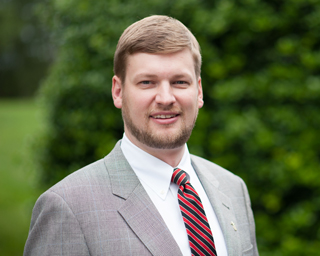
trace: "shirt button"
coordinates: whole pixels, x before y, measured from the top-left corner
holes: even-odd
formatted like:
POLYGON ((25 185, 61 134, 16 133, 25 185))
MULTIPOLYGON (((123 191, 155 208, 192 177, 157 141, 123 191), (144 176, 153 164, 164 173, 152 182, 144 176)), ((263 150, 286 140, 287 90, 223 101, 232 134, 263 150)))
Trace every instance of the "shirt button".
POLYGON ((165 190, 161 190, 160 193, 162 195, 166 194, 165 193, 165 190))

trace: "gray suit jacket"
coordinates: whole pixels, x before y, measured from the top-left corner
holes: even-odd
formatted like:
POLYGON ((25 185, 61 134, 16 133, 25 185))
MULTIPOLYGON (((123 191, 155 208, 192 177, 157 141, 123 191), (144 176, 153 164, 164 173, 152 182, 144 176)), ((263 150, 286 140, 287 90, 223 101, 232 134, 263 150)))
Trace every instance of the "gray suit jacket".
MULTIPOLYGON (((89 255, 93 256, 100 255, 122 256, 133 255, 179 256, 183 255, 159 213, 123 155, 118 142, 114 149, 104 158, 73 173, 55 185, 39 197, 33 210, 30 229, 24 252, 24 256, 33 255, 61 255, 76 256, 89 255)), ((226 243, 229 256, 250 255, 258 256, 255 234, 255 226, 248 193, 246 186, 240 178, 220 167, 204 159, 191 155, 193 166, 209 198, 221 226, 226 243)))

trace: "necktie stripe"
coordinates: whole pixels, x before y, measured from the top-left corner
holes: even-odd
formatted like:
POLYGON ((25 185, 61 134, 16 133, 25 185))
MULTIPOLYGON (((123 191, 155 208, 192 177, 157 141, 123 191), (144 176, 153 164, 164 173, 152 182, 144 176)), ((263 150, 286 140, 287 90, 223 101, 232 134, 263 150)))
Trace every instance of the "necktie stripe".
POLYGON ((181 208, 182 216, 186 218, 193 223, 200 229, 201 229, 203 233, 208 233, 208 235, 211 235, 211 231, 209 227, 207 226, 205 222, 199 220, 194 216, 190 216, 188 211, 182 207, 181 208))
POLYGON ((205 219, 205 213, 201 207, 197 204, 196 203, 191 201, 192 200, 188 200, 188 198, 184 197, 183 197, 179 195, 178 199, 182 201, 185 204, 192 210, 194 211, 201 216, 201 218, 205 219))
POLYGON ((191 250, 193 256, 217 256, 217 255, 213 238, 212 233, 199 196, 196 191, 190 183, 185 172, 177 167, 173 173, 171 181, 179 185, 178 196, 178 200, 181 212, 187 233, 191 250))
POLYGON ((201 254, 208 255, 215 255, 211 253, 215 251, 215 248, 211 247, 213 246, 208 247, 204 244, 192 234, 188 231, 186 231, 190 233, 188 233, 191 237, 191 239, 190 239, 193 244, 200 244, 201 246, 197 248, 203 253, 201 254))
POLYGON ((194 215, 198 215, 197 214, 203 219, 206 219, 205 215, 203 211, 204 210, 200 211, 197 206, 198 205, 194 205, 184 198, 184 197, 181 196, 177 198, 182 202, 180 203, 182 203, 187 207, 191 210, 190 211, 194 212, 194 215))
POLYGON ((185 174, 181 173, 178 173, 177 177, 176 175, 176 180, 177 184, 181 184, 182 179, 184 178, 185 174))
POLYGON ((187 195, 193 196, 195 198, 199 201, 201 202, 201 201, 198 194, 196 192, 193 187, 187 185, 190 185, 188 184, 187 183, 184 189, 186 191, 187 195))
POLYGON ((202 211, 201 208, 202 210, 201 205, 202 205, 201 201, 200 201, 192 195, 184 194, 184 196, 187 200, 191 201, 189 200, 193 200, 195 204, 196 203, 199 207, 196 207, 199 209, 200 206, 200 211, 202 211))
POLYGON ((178 180, 177 183, 178 184, 180 184, 186 181, 187 179, 186 175, 181 175, 178 180))
POLYGON ((194 196, 199 198, 200 202, 201 201, 198 194, 197 193, 194 189, 189 182, 185 184, 185 190, 189 191, 188 192, 188 194, 190 194, 194 195, 194 196))
POLYGON ((180 186, 181 183, 186 183, 188 179, 187 178, 185 173, 180 171, 182 170, 181 169, 177 169, 174 173, 172 177, 172 182, 178 184, 180 186))
POLYGON ((198 223, 184 212, 182 212, 182 215, 186 224, 187 222, 194 230, 195 228, 197 232, 201 233, 201 235, 206 236, 210 238, 211 238, 212 234, 211 231, 206 228, 203 228, 206 226, 200 225, 198 223))
POLYGON ((179 169, 178 169, 174 171, 171 181, 172 182, 177 184, 177 181, 179 177, 179 176, 182 174, 178 175, 179 171, 179 169))
POLYGON ((215 248, 212 252, 210 252, 212 251, 204 253, 197 247, 196 246, 197 243, 193 240, 191 238, 190 245, 192 256, 215 256, 217 255, 216 252, 215 248))
POLYGON ((198 255, 201 256, 205 256, 194 243, 191 242, 193 241, 189 241, 190 246, 192 255, 193 256, 197 255, 198 256, 198 255))
POLYGON ((191 199, 193 199, 194 197, 194 199, 197 203, 199 206, 201 210, 200 211, 204 213, 204 212, 201 200, 199 196, 190 183, 191 182, 187 182, 185 186, 185 192, 184 190, 185 194, 184 192, 185 197, 187 197, 191 199))
POLYGON ((203 225, 207 227, 209 233, 210 228, 209 227, 208 221, 206 217, 207 216, 200 216, 194 211, 187 206, 189 205, 187 205, 182 202, 180 204, 180 208, 182 212, 186 212, 184 213, 186 214, 192 218, 197 220, 198 222, 203 223, 203 225))
POLYGON ((209 248, 211 248, 211 250, 215 248, 213 241, 211 241, 210 237, 206 235, 196 228, 191 222, 184 218, 186 229, 189 230, 192 235, 199 240, 209 248))

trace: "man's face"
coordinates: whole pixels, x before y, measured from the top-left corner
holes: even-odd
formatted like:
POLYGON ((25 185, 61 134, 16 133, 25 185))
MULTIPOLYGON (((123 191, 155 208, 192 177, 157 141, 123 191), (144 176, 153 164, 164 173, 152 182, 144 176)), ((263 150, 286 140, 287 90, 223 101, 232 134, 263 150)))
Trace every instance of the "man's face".
POLYGON ((125 133, 131 141, 142 148, 149 147, 157 149, 171 149, 181 147, 189 139, 197 117, 198 109, 203 106, 201 81, 200 77, 196 77, 193 59, 191 53, 187 48, 176 53, 160 54, 136 53, 128 57, 127 62, 125 83, 121 85, 121 81, 116 75, 113 79, 113 88, 112 90, 115 107, 122 108, 122 112, 125 128, 125 133))

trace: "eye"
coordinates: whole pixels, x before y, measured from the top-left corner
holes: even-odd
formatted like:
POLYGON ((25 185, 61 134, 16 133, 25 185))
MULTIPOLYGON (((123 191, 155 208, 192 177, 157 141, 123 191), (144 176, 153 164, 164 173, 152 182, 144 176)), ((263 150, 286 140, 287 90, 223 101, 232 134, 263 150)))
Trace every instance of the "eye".
POLYGON ((177 87, 175 88, 180 88, 185 89, 183 88, 188 88, 188 87, 190 83, 188 81, 182 80, 178 80, 173 82, 173 86, 177 87))
POLYGON ((139 82, 138 81, 138 86, 142 89, 146 89, 153 88, 155 86, 155 82, 151 80, 143 80, 139 82))
POLYGON ((150 82, 152 81, 142 81, 139 83, 147 85, 152 83, 150 82))
POLYGON ((177 84, 187 84, 187 82, 185 81, 177 81, 173 83, 177 84))

